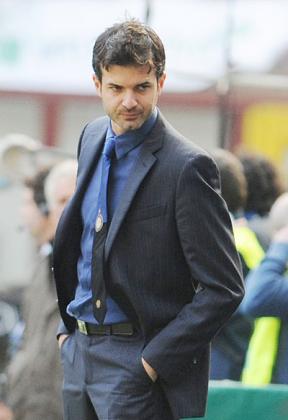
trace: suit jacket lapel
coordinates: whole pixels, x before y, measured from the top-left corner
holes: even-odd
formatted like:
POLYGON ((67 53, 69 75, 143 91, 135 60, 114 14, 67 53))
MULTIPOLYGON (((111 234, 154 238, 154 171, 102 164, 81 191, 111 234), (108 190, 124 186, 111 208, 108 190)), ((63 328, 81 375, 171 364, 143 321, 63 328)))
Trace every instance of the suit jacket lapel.
POLYGON ((161 120, 156 123, 156 127, 152 130, 150 137, 143 142, 140 153, 131 172, 131 176, 129 177, 120 201, 114 214, 108 232, 105 247, 105 257, 107 260, 114 240, 120 227, 140 185, 157 160, 154 153, 162 147, 163 137, 163 131, 158 127, 162 124, 161 120))
MULTIPOLYGON (((81 152, 79 157, 77 183, 75 192, 70 202, 64 211, 66 215, 66 218, 61 217, 57 230, 62 233, 57 236, 60 237, 70 238, 69 231, 70 233, 70 224, 71 222, 79 225, 81 219, 80 216, 82 200, 92 175, 96 167, 97 162, 100 156, 103 145, 105 139, 105 135, 107 130, 108 118, 99 120, 92 128, 88 126, 82 140, 81 147, 81 152)), ((73 238, 77 247, 80 240, 79 234, 81 236, 81 228, 79 228, 78 236, 74 235, 73 238)), ((54 247, 58 244, 55 242, 54 247)))
POLYGON ((83 193, 86 189, 89 183, 89 181, 95 169, 97 160, 98 162, 103 146, 104 142, 108 124, 108 119, 101 120, 102 124, 98 127, 92 130, 88 133, 82 146, 81 151, 78 170, 77 187, 76 193, 83 193))

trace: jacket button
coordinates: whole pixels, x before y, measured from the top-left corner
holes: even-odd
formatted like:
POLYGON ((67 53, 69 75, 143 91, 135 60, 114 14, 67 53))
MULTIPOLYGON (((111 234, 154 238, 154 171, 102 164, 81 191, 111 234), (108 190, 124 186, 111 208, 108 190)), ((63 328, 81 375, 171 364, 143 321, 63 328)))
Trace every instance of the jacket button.
POLYGON ((101 300, 97 299, 96 302, 96 308, 99 309, 100 309, 101 305, 101 300))

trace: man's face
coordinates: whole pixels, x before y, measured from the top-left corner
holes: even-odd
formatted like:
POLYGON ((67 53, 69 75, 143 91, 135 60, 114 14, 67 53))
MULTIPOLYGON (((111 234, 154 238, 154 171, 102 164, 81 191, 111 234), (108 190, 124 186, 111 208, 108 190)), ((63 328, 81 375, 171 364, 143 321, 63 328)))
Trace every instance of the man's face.
POLYGON ((53 195, 54 199, 53 204, 51 203, 50 213, 50 217, 55 230, 65 206, 72 195, 75 189, 76 173, 75 169, 75 179, 72 175, 69 177, 65 177, 59 178, 58 182, 54 187, 53 195))
POLYGON ((141 66, 125 66, 113 65, 108 70, 102 69, 102 79, 100 82, 94 74, 93 79, 98 93, 102 100, 103 106, 106 113, 112 120, 112 127, 116 135, 119 135, 131 130, 138 129, 148 119, 157 103, 160 94, 164 84, 165 78, 165 73, 157 81, 155 71, 147 65, 141 66))

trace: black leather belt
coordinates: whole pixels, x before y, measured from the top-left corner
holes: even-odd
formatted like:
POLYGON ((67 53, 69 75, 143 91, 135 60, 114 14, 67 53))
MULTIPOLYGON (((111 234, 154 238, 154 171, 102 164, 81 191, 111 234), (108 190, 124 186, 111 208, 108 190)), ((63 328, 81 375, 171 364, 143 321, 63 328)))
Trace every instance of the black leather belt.
POLYGON ((85 322, 80 320, 77 320, 77 327, 79 331, 83 334, 88 335, 118 335, 129 336, 133 335, 134 331, 134 326, 130 323, 122 323, 107 325, 98 325, 90 323, 85 322))

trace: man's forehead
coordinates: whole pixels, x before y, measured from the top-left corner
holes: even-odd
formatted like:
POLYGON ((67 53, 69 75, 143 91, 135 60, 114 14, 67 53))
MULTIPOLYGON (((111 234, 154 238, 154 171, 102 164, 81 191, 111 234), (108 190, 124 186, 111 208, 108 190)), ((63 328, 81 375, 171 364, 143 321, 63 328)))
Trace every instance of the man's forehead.
POLYGON ((105 78, 105 81, 109 83, 110 81, 114 83, 117 79, 119 82, 124 79, 129 78, 129 80, 139 80, 141 84, 141 81, 143 78, 143 81, 156 79, 156 74, 155 69, 150 66, 151 65, 145 64, 147 65, 138 66, 130 65, 126 66, 114 65, 109 66, 107 69, 103 68, 102 71, 102 79, 105 78))

